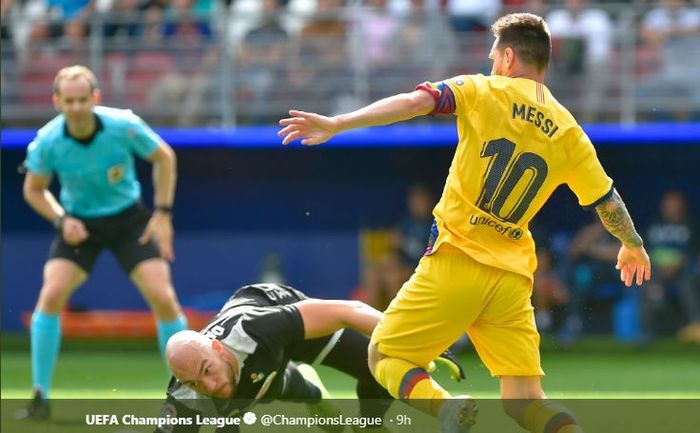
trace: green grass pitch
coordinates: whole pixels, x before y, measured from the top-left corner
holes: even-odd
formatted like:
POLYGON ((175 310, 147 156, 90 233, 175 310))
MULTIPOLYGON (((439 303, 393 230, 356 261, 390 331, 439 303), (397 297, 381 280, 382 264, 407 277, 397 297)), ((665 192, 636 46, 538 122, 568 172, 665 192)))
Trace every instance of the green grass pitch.
MULTIPOLYGON (((562 400, 574 413, 586 432, 621 433, 694 433, 700 422, 700 379, 700 347, 682 346, 672 341, 660 342, 645 348, 625 347, 608 340, 583 341, 572 349, 559 348, 545 341, 542 356, 545 371, 544 386, 549 397, 562 400)), ((30 358, 26 342, 7 344, 3 337, 1 373, 2 414, 0 418, 0 432, 7 433, 152 433, 154 427, 97 426, 86 424, 86 413, 131 413, 146 417, 157 417, 160 411, 168 378, 162 360, 153 343, 105 342, 65 342, 57 367, 52 394, 53 401, 51 422, 19 421, 12 416, 24 406, 31 393, 30 358)), ((470 394, 479 400, 480 411, 473 433, 525 433, 505 415, 498 400, 498 381, 490 376, 471 348, 459 356, 467 375, 467 381, 456 383, 450 379, 446 371, 437 371, 435 378, 454 394, 470 394)), ((384 419, 391 433, 421 433, 438 432, 440 428, 435 419, 422 415, 404 404, 393 404, 384 419), (405 418, 411 419, 411 425, 398 425, 405 418)), ((317 370, 333 397, 343 399, 354 398, 354 383, 350 377, 321 366, 317 370)), ((258 405, 253 409, 259 418, 266 412, 308 416, 305 405, 285 403, 280 405, 258 405)), ((241 433, 321 433, 317 427, 265 427, 258 425, 241 427, 241 433)), ((332 401, 342 414, 357 415, 357 402, 351 400, 332 401)), ((213 433, 215 428, 203 427, 200 433, 213 433)))
MULTIPOLYGON (((542 361, 547 376, 543 380, 545 390, 551 398, 700 398, 700 347, 682 346, 672 341, 664 341, 647 348, 621 347, 608 340, 583 341, 572 349, 565 350, 546 343, 543 348, 542 361)), ((52 398, 161 398, 168 380, 163 364, 154 344, 84 343, 66 342, 57 366, 52 394, 52 398)), ((29 353, 24 345, 8 349, 3 345, 1 368, 1 389, 3 398, 29 398, 31 389, 31 374, 29 353)), ((435 377, 452 393, 466 393, 482 398, 495 398, 498 394, 498 381, 490 376, 473 351, 469 350, 459 356, 467 374, 467 381, 460 383, 453 382, 445 372, 438 372, 435 377)), ((322 366, 317 369, 333 397, 344 398, 354 397, 353 382, 349 377, 322 366)))

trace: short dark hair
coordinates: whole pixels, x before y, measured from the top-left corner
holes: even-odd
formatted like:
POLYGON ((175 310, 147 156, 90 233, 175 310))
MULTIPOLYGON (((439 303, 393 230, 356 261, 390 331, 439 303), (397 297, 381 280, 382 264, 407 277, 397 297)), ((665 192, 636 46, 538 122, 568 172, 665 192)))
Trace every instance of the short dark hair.
POLYGON ((536 67, 540 72, 548 66, 551 53, 551 36, 547 25, 542 17, 529 13, 513 13, 501 17, 492 25, 491 29, 494 35, 498 40, 497 48, 504 49, 508 47, 512 48, 517 56, 524 62, 536 67))

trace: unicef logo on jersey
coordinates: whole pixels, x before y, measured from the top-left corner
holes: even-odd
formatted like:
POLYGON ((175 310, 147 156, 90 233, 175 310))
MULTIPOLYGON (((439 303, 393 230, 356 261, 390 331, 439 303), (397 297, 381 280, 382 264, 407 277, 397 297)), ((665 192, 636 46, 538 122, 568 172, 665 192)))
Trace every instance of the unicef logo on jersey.
POLYGON ((513 240, 518 240, 522 238, 524 231, 516 226, 508 225, 487 216, 471 215, 469 219, 469 223, 474 226, 483 226, 490 227, 499 234, 513 240))

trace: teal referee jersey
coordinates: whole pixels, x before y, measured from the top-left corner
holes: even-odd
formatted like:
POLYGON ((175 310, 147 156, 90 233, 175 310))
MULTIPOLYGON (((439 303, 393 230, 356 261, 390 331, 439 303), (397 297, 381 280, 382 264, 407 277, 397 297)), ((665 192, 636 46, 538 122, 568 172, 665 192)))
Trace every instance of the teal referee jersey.
POLYGON ((28 171, 41 176, 56 175, 61 185, 59 202, 69 214, 84 217, 100 217, 113 215, 135 204, 141 197, 141 186, 136 176, 134 155, 144 158, 149 157, 157 148, 162 139, 139 117, 131 111, 101 106, 97 106, 93 109, 97 122, 97 130, 93 138, 87 142, 77 140, 69 135, 65 118, 63 114, 58 115, 38 131, 37 135, 28 147, 25 165, 28 171))

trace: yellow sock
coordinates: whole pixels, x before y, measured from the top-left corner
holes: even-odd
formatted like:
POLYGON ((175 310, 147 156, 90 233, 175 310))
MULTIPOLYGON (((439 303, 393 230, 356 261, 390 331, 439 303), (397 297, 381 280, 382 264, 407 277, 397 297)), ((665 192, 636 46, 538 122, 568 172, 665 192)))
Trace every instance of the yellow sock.
POLYGON ((410 362, 396 358, 383 358, 377 364, 375 370, 375 378, 394 398, 408 400, 417 400, 412 405, 435 416, 443 401, 451 397, 449 393, 433 380, 426 370, 410 362), (423 405, 417 402, 422 401, 423 405))
POLYGON ((556 402, 549 400, 534 400, 526 407, 523 423, 524 427, 531 433, 583 433, 570 410, 564 406, 556 402))

